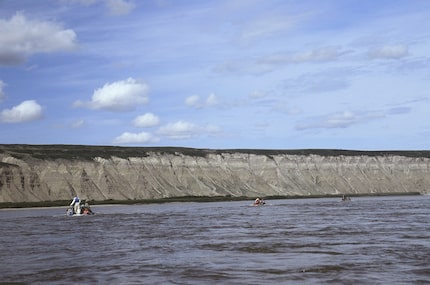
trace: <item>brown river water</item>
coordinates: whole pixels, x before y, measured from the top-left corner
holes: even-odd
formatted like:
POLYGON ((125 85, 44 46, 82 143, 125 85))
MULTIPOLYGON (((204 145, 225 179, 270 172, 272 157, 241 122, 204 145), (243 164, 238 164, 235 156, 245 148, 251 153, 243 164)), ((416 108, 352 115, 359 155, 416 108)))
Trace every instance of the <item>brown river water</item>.
POLYGON ((64 217, 65 208, 21 209, 0 210, 0 284, 280 284, 430 284, 430 196, 398 196, 392 197, 360 197, 346 203, 334 198, 318 199, 271 200, 263 207, 250 207, 252 201, 199 203, 179 203, 121 206, 93 206, 96 216, 64 217))

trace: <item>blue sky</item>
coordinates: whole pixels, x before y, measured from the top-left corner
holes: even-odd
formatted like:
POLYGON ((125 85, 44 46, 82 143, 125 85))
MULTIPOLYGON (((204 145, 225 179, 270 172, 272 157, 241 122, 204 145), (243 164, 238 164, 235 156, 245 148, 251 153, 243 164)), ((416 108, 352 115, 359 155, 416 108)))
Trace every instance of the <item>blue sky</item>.
POLYGON ((176 146, 223 149, 228 148, 289 149, 308 148, 330 148, 372 150, 405 149, 429 149, 430 123, 430 1, 408 0, 325 0, 281 1, 271 0, 218 0, 208 1, 166 0, 43 0, 0 0, 0 144, 72 144, 138 146, 176 146))

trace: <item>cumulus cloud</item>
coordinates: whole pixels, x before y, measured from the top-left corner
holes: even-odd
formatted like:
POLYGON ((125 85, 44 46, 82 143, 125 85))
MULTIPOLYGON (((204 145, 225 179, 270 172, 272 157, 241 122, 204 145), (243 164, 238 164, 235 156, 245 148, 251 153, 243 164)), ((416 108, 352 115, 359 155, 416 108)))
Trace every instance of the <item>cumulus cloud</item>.
MULTIPOLYGON (((190 122, 180 120, 176 122, 167 124, 159 128, 156 133, 159 136, 175 140, 187 139, 195 137, 202 135, 208 135, 219 133, 220 129, 216 126, 210 125, 205 126, 201 126, 194 124, 190 122)), ((114 143, 123 144, 151 143, 156 143, 161 139, 149 133, 145 132, 135 133, 125 132, 119 136, 115 138, 114 143)), ((154 118, 159 119, 156 116, 152 117, 152 113, 151 115, 147 116, 148 120, 141 120, 146 123, 150 121, 154 118)), ((144 117, 151 113, 149 113, 139 117, 144 117)))
POLYGON ((8 20, 0 19, 0 65, 14 65, 22 63, 27 57, 37 53, 47 53, 73 49, 76 45, 76 35, 74 31, 70 29, 65 29, 58 23, 45 21, 29 20, 21 13, 18 12, 8 20))
POLYGON ((211 106, 218 104, 218 102, 217 98, 215 94, 211 94, 205 99, 201 99, 200 96, 196 95, 193 95, 186 98, 185 103, 188 106, 198 109, 211 106))
POLYGON ((200 108, 200 97, 197 95, 193 95, 188 97, 187 97, 185 101, 185 104, 191 107, 198 108, 200 108))
POLYGON ((138 80, 129 77, 128 79, 111 83, 107 83, 102 87, 95 90, 92 97, 91 101, 87 102, 79 101, 74 102, 74 107, 86 107, 92 109, 103 109, 111 111, 127 111, 135 109, 136 106, 145 104, 149 101, 148 94, 148 86, 144 83, 138 80))
POLYGON ((1 79, 0 82, 0 102, 2 102, 5 98, 5 94, 3 90, 3 89, 6 85, 1 79))
POLYGON ((156 137, 149 133, 145 132, 136 133, 124 132, 124 133, 114 139, 114 143, 123 144, 140 144, 151 143, 155 143, 159 141, 159 138, 156 137))
POLYGON ((157 133, 160 135, 173 139, 183 139, 190 138, 194 136, 198 133, 198 129, 197 125, 194 124, 189 122, 183 121, 179 121, 174 123, 170 123, 160 128, 157 133))
POLYGON ((215 97, 215 94, 210 94, 207 98, 205 103, 206 103, 207 106, 213 106, 219 103, 218 102, 216 95, 215 97))
POLYGON ((220 131, 217 126, 209 125, 202 127, 192 123, 184 121, 176 121, 178 122, 168 124, 159 128, 156 134, 166 137, 170 139, 177 139, 177 140, 190 138, 195 137, 199 135, 206 134, 212 134, 217 133, 220 131))
POLYGON ((42 107, 34 100, 27 100, 16 106, 10 109, 6 109, 0 112, 0 122, 7 123, 16 123, 27 122, 37 120, 43 117, 42 107))
POLYGON ((147 127, 151 127, 159 125, 160 121, 159 117, 151 113, 146 113, 146 114, 136 117, 133 121, 133 125, 136 127, 140 127, 144 128, 147 127))
POLYGON ((371 50, 368 52, 368 56, 372 59, 379 59, 377 58, 386 59, 397 59, 402 58, 408 55, 408 47, 404 45, 388 45, 376 48, 375 48, 371 50))

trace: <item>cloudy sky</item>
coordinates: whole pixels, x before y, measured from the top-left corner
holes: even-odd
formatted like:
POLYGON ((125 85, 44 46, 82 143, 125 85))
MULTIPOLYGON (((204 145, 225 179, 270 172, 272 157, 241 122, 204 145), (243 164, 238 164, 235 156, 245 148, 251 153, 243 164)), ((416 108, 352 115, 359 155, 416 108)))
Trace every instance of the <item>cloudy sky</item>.
POLYGON ((72 144, 138 146, 176 146, 223 149, 228 148, 293 149, 310 148, 330 148, 372 150, 405 149, 430 149, 430 0, 304 0, 300 1, 276 0, 24 0, 0 0, 0 144, 72 144))

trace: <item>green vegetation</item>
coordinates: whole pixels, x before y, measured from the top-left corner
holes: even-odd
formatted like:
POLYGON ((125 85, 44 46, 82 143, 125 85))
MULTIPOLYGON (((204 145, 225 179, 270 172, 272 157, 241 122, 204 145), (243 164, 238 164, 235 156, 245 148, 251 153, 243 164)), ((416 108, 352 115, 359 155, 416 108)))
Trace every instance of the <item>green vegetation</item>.
MULTIPOLYGON (((244 197, 246 196, 235 197, 226 195, 228 196, 188 196, 174 197, 155 199, 129 200, 117 200, 89 201, 91 205, 111 205, 113 204, 124 205, 147 204, 179 202, 211 202, 234 201, 253 201, 254 197, 244 197)), ((70 200, 62 200, 58 201, 27 202, 10 202, 0 203, 0 208, 20 208, 43 207, 66 207, 70 204, 70 200)), ((340 198, 343 194, 331 194, 329 195, 312 195, 302 196, 298 195, 280 196, 264 196, 265 200, 293 199, 324 198, 340 198)), ((394 192, 392 193, 375 193, 357 194, 352 193, 350 194, 346 193, 343 195, 350 197, 394 196, 422 195, 418 192, 394 192)))
POLYGON ((192 156, 205 156, 206 152, 203 150, 188 148, 164 147, 157 148, 153 147, 125 147, 103 146, 64 145, 0 145, 0 153, 7 153, 17 158, 22 159, 26 158, 31 159, 54 160, 58 159, 73 160, 91 160, 96 157, 99 157, 108 159, 114 156, 122 158, 135 157, 147 157, 150 153, 169 154, 179 155, 180 154, 192 156))
POLYGON ((409 157, 426 158, 430 158, 430 151, 403 151, 399 150, 387 151, 365 151, 351 150, 319 149, 273 150, 265 149, 204 149, 177 147, 130 147, 108 146, 63 145, 36 145, 0 144, 0 153, 7 153, 17 158, 24 159, 37 159, 54 160, 58 159, 73 160, 91 160, 96 157, 107 158, 114 156, 122 158, 135 157, 144 157, 148 156, 152 153, 205 157, 209 154, 230 154, 239 153, 261 155, 271 157, 275 155, 302 155, 339 156, 388 156, 395 155, 409 157))

